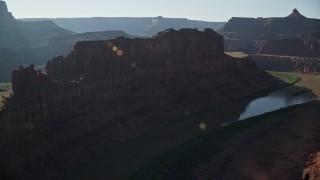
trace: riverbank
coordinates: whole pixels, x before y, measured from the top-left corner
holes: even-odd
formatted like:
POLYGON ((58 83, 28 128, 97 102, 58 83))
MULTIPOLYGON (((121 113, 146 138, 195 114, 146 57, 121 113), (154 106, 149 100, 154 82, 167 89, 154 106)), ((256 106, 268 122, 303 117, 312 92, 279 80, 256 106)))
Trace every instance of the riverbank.
POLYGON ((291 72, 286 72, 270 71, 266 71, 270 74, 284 82, 288 84, 289 85, 294 85, 298 87, 305 88, 300 91, 301 92, 296 92, 292 95, 300 95, 302 91, 303 92, 306 93, 311 92, 320 97, 320 75, 314 74, 306 74, 291 72))
MULTIPOLYGON (((130 178, 133 179, 150 179, 154 178, 163 179, 169 178, 178 179, 188 179, 192 178, 203 179, 253 179, 257 178, 278 179, 301 179, 309 155, 313 153, 317 153, 320 149, 319 143, 320 137, 319 133, 320 129, 320 101, 313 101, 308 103, 294 106, 252 118, 220 128, 212 130, 207 133, 171 150, 155 159, 141 169, 130 178)), ((315 174, 310 173, 312 178, 315 174)))
POLYGON ((319 97, 320 97, 320 77, 319 75, 303 74, 297 73, 293 73, 301 79, 300 81, 296 83, 296 87, 297 86, 308 88, 313 90, 311 91, 319 97))

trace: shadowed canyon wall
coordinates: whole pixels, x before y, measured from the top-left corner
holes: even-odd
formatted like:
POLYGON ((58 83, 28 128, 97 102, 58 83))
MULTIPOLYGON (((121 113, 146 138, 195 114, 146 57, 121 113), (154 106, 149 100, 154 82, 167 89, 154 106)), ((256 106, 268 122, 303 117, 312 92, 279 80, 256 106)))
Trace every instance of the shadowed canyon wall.
POLYGON ((56 177, 91 157, 91 155, 111 146, 112 144, 136 137, 156 127, 170 123, 175 117, 183 117, 190 113, 226 102, 266 91, 274 86, 278 82, 274 78, 255 66, 248 58, 236 59, 224 54, 223 38, 212 30, 208 29, 200 32, 192 29, 184 29, 177 31, 171 29, 159 33, 155 37, 147 39, 131 39, 123 37, 104 41, 96 41, 78 42, 71 53, 65 57, 59 56, 47 62, 47 75, 35 70, 33 66, 23 68, 13 71, 12 76, 13 96, 7 100, 5 106, 0 112, 0 156, 3 160, 0 164, 0 174, 13 179, 18 179, 23 177, 28 179, 56 177))

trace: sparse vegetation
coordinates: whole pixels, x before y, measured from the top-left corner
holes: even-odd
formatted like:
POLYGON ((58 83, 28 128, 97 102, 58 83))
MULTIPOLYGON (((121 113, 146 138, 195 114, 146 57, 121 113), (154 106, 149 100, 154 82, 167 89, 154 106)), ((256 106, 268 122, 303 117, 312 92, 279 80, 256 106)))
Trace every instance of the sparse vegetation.
POLYGON ((225 54, 226 54, 233 57, 237 58, 241 58, 248 57, 248 55, 243 52, 225 52, 225 54))
POLYGON ((292 73, 284 72, 268 71, 267 71, 268 73, 277 78, 288 84, 292 85, 295 84, 301 80, 298 76, 292 73))

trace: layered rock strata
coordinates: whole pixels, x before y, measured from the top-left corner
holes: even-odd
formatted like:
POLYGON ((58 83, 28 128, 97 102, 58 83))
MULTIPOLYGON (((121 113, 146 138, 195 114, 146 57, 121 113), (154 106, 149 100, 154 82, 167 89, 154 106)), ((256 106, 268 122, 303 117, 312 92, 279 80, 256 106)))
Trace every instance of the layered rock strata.
POLYGON ((303 57, 287 56, 267 55, 259 54, 261 55, 251 55, 253 62, 259 66, 261 68, 270 71, 280 71, 291 72, 310 73, 319 73, 320 71, 320 58, 307 58, 303 57))
POLYGON ((303 38, 296 38, 279 40, 269 41, 262 47, 259 53, 260 54, 268 54, 275 55, 290 56, 294 56, 310 58, 320 58, 320 40, 313 39, 305 37, 303 38))

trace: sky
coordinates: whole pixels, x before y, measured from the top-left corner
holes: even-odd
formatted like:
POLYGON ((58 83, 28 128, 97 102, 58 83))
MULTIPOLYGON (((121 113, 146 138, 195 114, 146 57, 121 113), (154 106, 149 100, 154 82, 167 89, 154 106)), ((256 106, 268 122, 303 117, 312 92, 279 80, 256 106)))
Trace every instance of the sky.
POLYGON ((289 15, 295 7, 300 11, 300 13, 307 17, 320 19, 320 0, 88 0, 6 0, 9 11, 12 12, 15 18, 38 18, 77 17, 153 17, 160 16, 172 18, 186 18, 194 20, 215 21, 226 21, 232 17, 283 17, 289 15))

